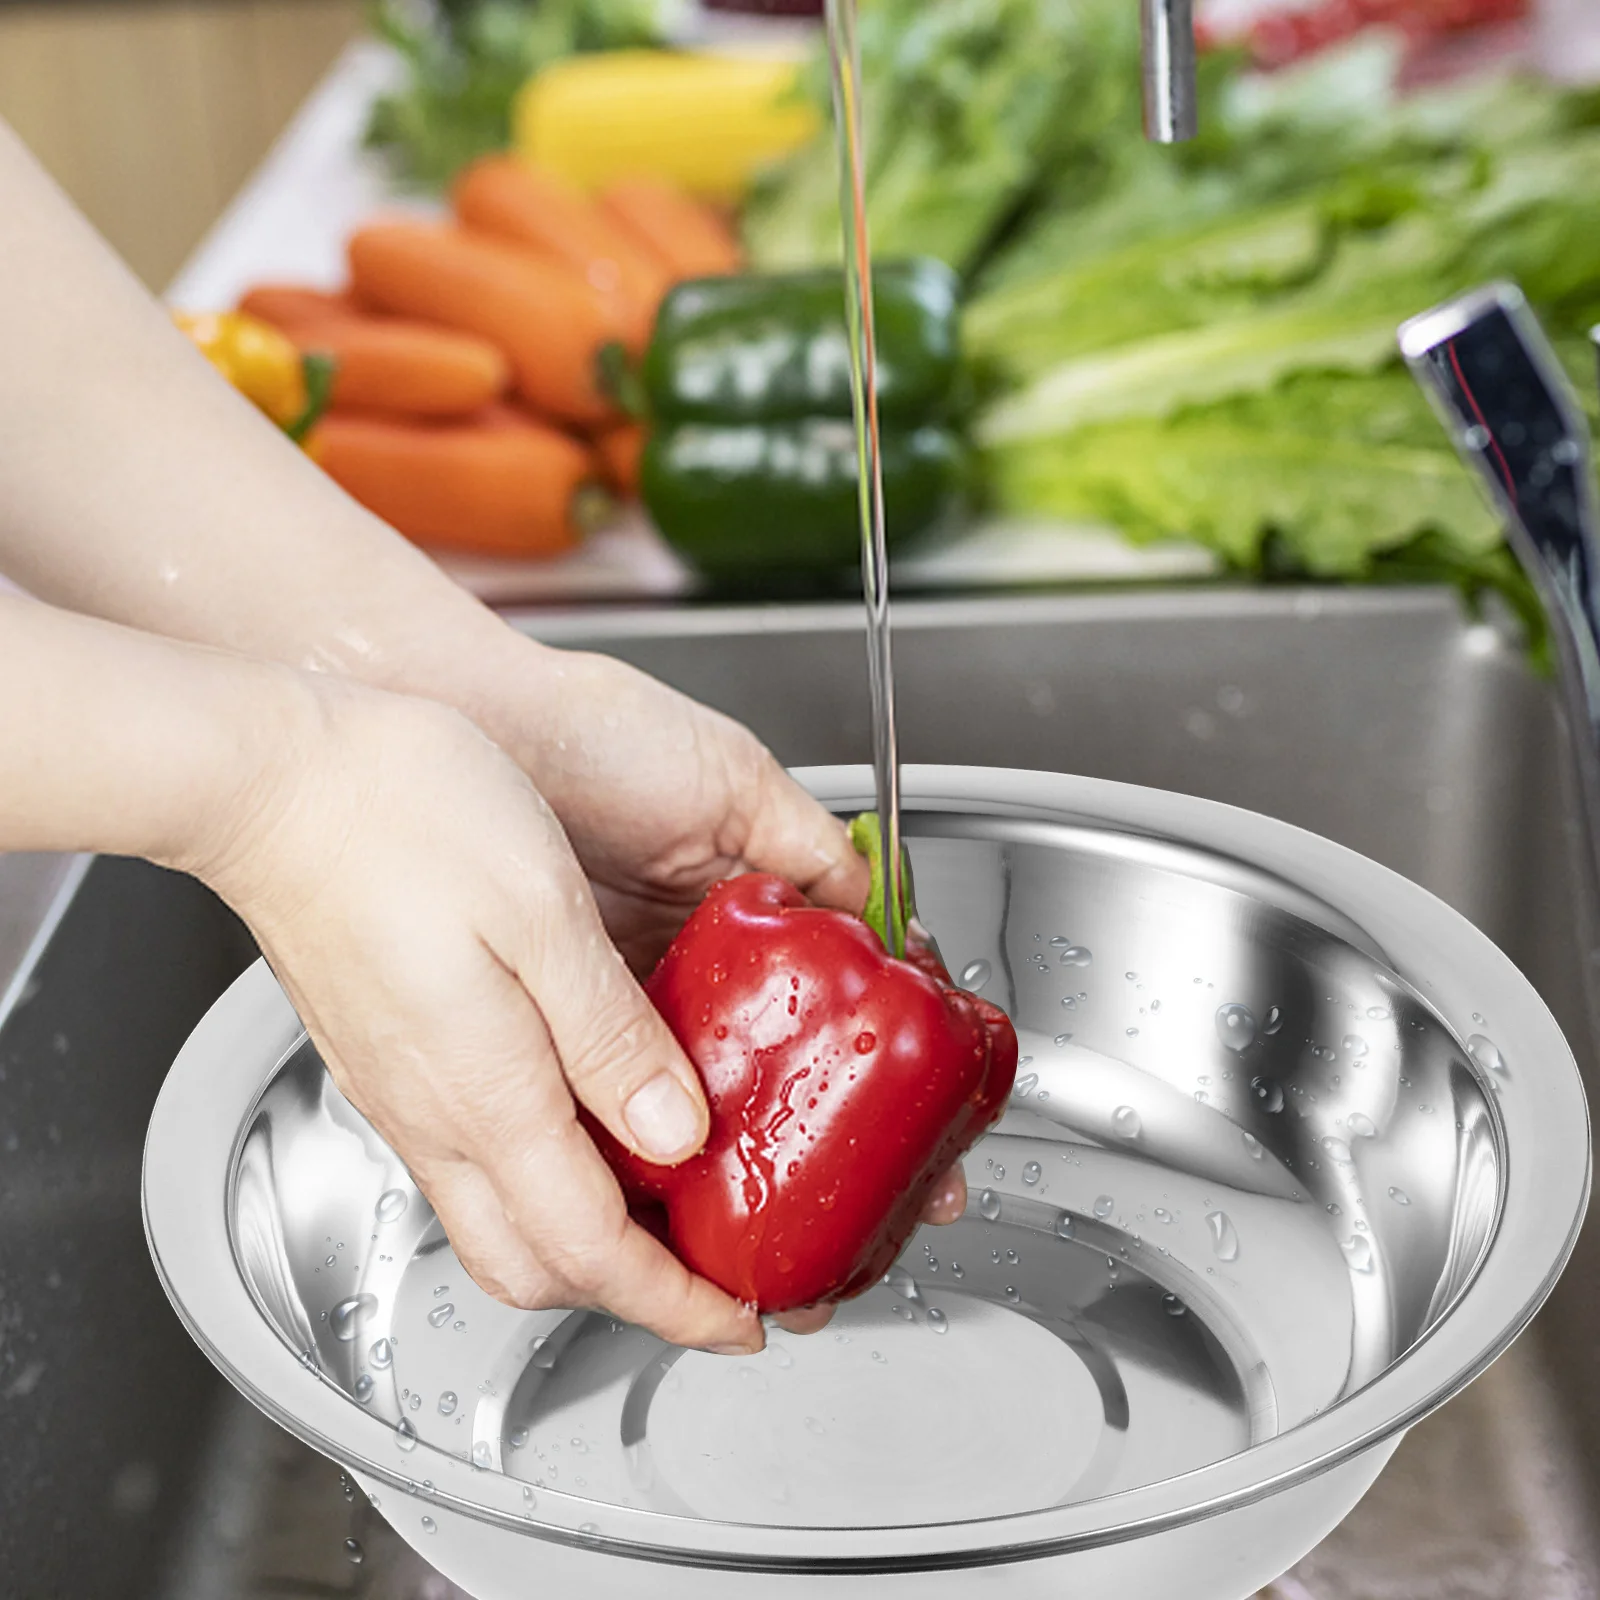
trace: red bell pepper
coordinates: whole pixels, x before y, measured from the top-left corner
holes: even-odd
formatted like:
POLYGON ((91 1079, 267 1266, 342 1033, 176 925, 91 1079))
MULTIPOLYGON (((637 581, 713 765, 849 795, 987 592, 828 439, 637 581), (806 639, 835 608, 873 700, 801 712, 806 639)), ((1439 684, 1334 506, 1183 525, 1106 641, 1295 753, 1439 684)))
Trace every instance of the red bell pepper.
POLYGON ((1004 1012, 954 986, 935 953, 913 933, 905 961, 892 958, 879 934, 858 916, 812 906, 794 886, 770 874, 748 874, 716 884, 648 979, 647 992, 700 1073, 709 1102, 711 1129, 704 1151, 674 1168, 646 1163, 596 1129, 596 1137, 632 1202, 665 1207, 667 1242, 692 1269, 762 1311, 781 1311, 851 1297, 880 1279, 905 1245, 937 1181, 998 1116, 1012 1089, 1018 1054, 1016 1034, 1004 1012))

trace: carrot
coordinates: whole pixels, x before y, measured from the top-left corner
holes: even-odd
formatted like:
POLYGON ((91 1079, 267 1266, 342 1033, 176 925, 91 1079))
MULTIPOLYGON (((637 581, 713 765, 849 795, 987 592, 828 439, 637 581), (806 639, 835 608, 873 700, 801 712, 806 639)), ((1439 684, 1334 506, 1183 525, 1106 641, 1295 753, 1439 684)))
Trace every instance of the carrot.
POLYGON ((639 494, 641 460, 648 431, 642 425, 629 423, 607 429, 596 436, 595 449, 607 483, 621 496, 633 498, 639 494))
POLYGON ((337 410, 358 410, 418 417, 462 417, 478 411, 505 393, 510 381, 509 363, 500 348, 478 337, 427 324, 396 319, 350 318, 294 327, 286 331, 302 351, 331 355, 334 365, 330 405, 337 410))
POLYGON ((668 183, 643 177, 615 182, 599 195, 600 205, 611 219, 654 253, 676 279, 735 273, 743 269, 743 255, 734 232, 716 210, 668 183))
POLYGON ((649 338, 657 307, 673 278, 653 252, 610 219, 597 204, 565 180, 509 156, 488 156, 469 165, 451 189, 454 214, 469 229, 492 235, 568 266, 614 303, 624 323, 625 341, 632 352, 641 353, 649 338))
POLYGON ((590 452, 568 436, 501 405, 469 423, 430 424, 354 415, 328 415, 313 428, 308 452, 346 492, 414 542, 428 547, 526 557, 554 556, 574 545, 593 517, 596 465, 590 452))
POLYGON ((302 351, 329 354, 335 361, 330 404, 337 409, 354 409, 418 416, 458 416, 477 411, 504 393, 511 379, 507 359, 497 346, 475 336, 426 323, 362 313, 350 295, 333 295, 289 286, 261 286, 245 295, 239 305, 287 334, 302 351))
POLYGON ((567 422, 590 426, 614 417, 615 409, 601 384, 607 356, 619 353, 621 328, 613 308, 577 275, 536 255, 456 228, 407 222, 370 225, 355 232, 348 245, 353 284, 360 299, 384 311, 434 322, 488 339, 508 355, 516 387, 539 411, 567 422))
POLYGON ((359 308, 348 291, 328 292, 298 285, 266 284, 250 289, 239 301, 237 309, 288 332, 295 326, 359 313, 359 308))

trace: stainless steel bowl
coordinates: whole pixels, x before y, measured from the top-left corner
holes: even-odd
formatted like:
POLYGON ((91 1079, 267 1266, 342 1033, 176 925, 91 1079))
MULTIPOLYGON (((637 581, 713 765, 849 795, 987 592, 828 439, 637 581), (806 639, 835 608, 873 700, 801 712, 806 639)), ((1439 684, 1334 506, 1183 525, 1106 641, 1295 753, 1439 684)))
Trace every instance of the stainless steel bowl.
MULTIPOLYGON (((1588 1114, 1573 1057, 1538 994, 1491 943, 1439 900, 1369 860, 1284 824, 1193 798, 1049 773, 915 766, 904 777, 919 908, 959 978, 1012 1012, 1026 1057, 1005 1121, 968 1157, 971 1208, 953 1228, 922 1230, 888 1278, 811 1339, 775 1334, 764 1355, 744 1361, 680 1351, 596 1313, 509 1310, 474 1287, 398 1159, 332 1085, 271 974, 258 964, 210 1012, 174 1064, 149 1130, 143 1189, 150 1248, 180 1316, 223 1373, 279 1423, 350 1470, 400 1534, 478 1600, 555 1595, 740 1595, 770 1592, 1063 1595, 1237 1600, 1287 1568, 1336 1524, 1372 1483, 1407 1427, 1479 1374, 1530 1319, 1567 1259, 1589 1192, 1588 1114)), ((812 791, 843 812, 867 802, 864 768, 806 771, 812 791)))

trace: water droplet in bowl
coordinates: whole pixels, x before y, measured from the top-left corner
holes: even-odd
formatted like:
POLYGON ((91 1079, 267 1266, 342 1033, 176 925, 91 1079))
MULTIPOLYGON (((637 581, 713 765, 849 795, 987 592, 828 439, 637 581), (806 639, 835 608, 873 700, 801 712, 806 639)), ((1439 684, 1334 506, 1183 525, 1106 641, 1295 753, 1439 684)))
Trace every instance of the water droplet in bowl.
POLYGON ((960 978, 961 987, 974 992, 982 989, 992 975, 992 968, 989 962, 980 958, 972 961, 963 969, 960 978))
POLYGON ((389 1189, 381 1195, 375 1206, 375 1216, 380 1223, 387 1223, 397 1220, 408 1207, 408 1195, 400 1189, 389 1189))
POLYGON ((1219 1039, 1225 1047, 1237 1053, 1245 1050, 1254 1042, 1256 1035, 1256 1020, 1249 1008, 1239 1003, 1228 1003, 1219 1007, 1215 1015, 1215 1027, 1219 1039))
POLYGON ((907 1300, 914 1301, 920 1298, 918 1287, 911 1273, 902 1266, 896 1265, 890 1268, 883 1281, 892 1291, 907 1300))
POLYGON ((1239 1254, 1239 1240, 1234 1224, 1224 1211, 1217 1210, 1208 1213, 1206 1220, 1212 1241, 1214 1253, 1220 1261, 1229 1262, 1236 1260, 1239 1254))
POLYGON ((1088 967, 1092 962, 1092 954, 1090 950, 1084 947, 1073 945, 1063 950, 1059 958, 1061 966, 1088 967))
POLYGON ((999 1219, 1001 1211, 1001 1203, 999 1198, 992 1189, 985 1188, 980 1194, 978 1204, 979 1213, 987 1220, 992 1221, 999 1219))
POLYGON ((1377 1136, 1377 1127, 1371 1118, 1363 1112, 1356 1111, 1347 1116, 1346 1123, 1352 1134, 1357 1137, 1370 1138, 1377 1136))
POLYGON ((1358 1234, 1343 1243, 1341 1248, 1352 1270, 1362 1273, 1371 1273, 1373 1264, 1373 1252, 1369 1241, 1364 1235, 1358 1234))
POLYGON ((1284 1101, 1282 1087, 1275 1081, 1260 1077, 1256 1077, 1251 1080, 1251 1092, 1268 1113, 1277 1113, 1282 1111, 1284 1101))
POLYGON ((1142 1131, 1142 1120, 1133 1106, 1121 1105, 1114 1110, 1111 1117, 1112 1130, 1121 1137, 1130 1140, 1138 1138, 1142 1131))
POLYGON ((377 1298, 369 1294, 363 1294, 345 1299, 335 1306, 330 1317, 330 1327, 339 1342, 351 1342, 357 1337, 361 1324, 379 1308, 377 1298))
POLYGON ((1030 1160, 1024 1165, 1021 1175, 1024 1185, 1035 1186, 1040 1180, 1042 1173, 1042 1168, 1039 1162, 1035 1160, 1030 1160))
POLYGON ((428 1322, 435 1328, 443 1328, 454 1314, 455 1309, 452 1303, 447 1302, 433 1308, 427 1315, 428 1322))
POLYGON ((369 1359, 372 1366, 381 1370, 390 1367, 392 1360, 392 1348, 390 1340, 385 1337, 375 1341, 369 1351, 369 1359))
POLYGON ((1482 1034, 1472 1034, 1467 1041, 1467 1048, 1474 1061, 1483 1067, 1497 1073, 1504 1073, 1508 1070, 1502 1054, 1498 1048, 1489 1038, 1482 1034))
POLYGON ((1115 1200, 1109 1195, 1100 1195, 1093 1204, 1093 1212, 1096 1218, 1105 1219, 1111 1215, 1115 1207, 1115 1200))

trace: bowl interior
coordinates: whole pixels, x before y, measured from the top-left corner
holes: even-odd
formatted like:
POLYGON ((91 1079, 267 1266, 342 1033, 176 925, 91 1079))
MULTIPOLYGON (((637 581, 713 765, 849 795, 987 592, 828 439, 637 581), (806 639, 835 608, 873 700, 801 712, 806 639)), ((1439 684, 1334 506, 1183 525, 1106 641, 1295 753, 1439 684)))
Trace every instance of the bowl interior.
POLYGON ((1470 1280, 1495 1230, 1506 1173, 1496 1095, 1505 1074, 1491 1028, 1459 1041, 1359 926, 1290 884, 1221 854, 1097 827, 917 811, 906 817, 919 909, 956 977, 1013 1015, 1025 1058, 1006 1118, 967 1158, 971 1205, 955 1226, 921 1230, 887 1278, 809 1339, 774 1332, 762 1356, 741 1360, 683 1351, 592 1311, 514 1311, 474 1286, 392 1152, 332 1084, 309 1043, 292 1053, 263 1092, 234 1155, 229 1225, 237 1262, 262 1312, 290 1346, 363 1410, 387 1420, 422 1476, 431 1446, 520 1481, 531 1511, 542 1488, 620 1506, 720 1522, 805 1527, 889 1527, 949 1523, 1071 1504, 1157 1482, 1246 1450, 1340 1403, 1423 1339, 1470 1280))

